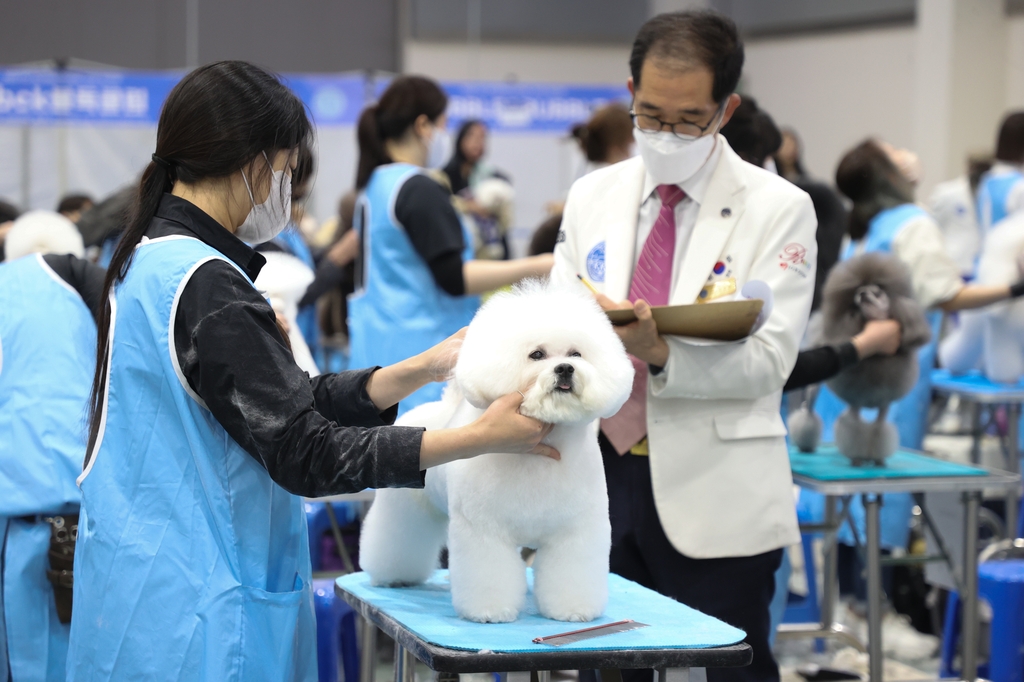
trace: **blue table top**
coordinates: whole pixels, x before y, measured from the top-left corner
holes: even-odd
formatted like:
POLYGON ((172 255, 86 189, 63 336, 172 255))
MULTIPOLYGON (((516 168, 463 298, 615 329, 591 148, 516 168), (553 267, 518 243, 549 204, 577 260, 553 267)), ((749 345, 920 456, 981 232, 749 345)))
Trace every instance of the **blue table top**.
POLYGON ((614 574, 609 574, 609 602, 604 616, 589 623, 568 623, 540 617, 532 591, 532 571, 527 571, 531 588, 527 596, 527 605, 516 622, 501 624, 481 624, 460 619, 453 609, 447 571, 439 571, 424 585, 397 588, 372 586, 366 573, 349 574, 336 579, 340 589, 380 610, 425 641, 440 647, 469 651, 486 651, 500 653, 530 653, 551 652, 553 647, 532 642, 534 638, 558 634, 627 619, 641 622, 651 626, 563 645, 557 649, 572 651, 659 649, 689 649, 728 646, 743 641, 745 632, 614 574))
POLYGON ((1015 402, 1024 401, 1024 380, 1011 384, 1006 384, 994 382, 986 377, 979 370, 973 370, 965 374, 955 375, 944 369, 937 369, 932 371, 931 380, 933 388, 944 392, 961 394, 968 398, 977 397, 982 397, 988 402, 1003 400, 1007 402, 1015 402))
POLYGON ((899 450, 887 459, 884 466, 855 466, 831 444, 822 444, 815 453, 802 453, 793 446, 790 447, 790 463, 793 474, 821 481, 839 481, 890 478, 922 478, 964 476, 986 476, 989 472, 983 469, 939 459, 908 450, 899 450))

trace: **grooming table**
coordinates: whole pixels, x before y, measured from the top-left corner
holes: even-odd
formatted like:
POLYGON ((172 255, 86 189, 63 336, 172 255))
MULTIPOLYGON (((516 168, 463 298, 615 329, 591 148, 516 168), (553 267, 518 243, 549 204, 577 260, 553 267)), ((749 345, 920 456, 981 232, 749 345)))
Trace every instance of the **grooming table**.
POLYGON ((364 572, 337 578, 335 591, 366 620, 362 643, 361 682, 374 680, 376 627, 395 640, 395 682, 412 682, 414 656, 436 672, 449 673, 533 671, 538 682, 547 682, 551 670, 576 669, 600 669, 604 680, 617 678, 619 669, 655 669, 658 673, 656 682, 696 682, 704 679, 704 668, 748 666, 753 653, 742 631, 616 575, 609 575, 609 601, 605 616, 590 623, 568 623, 539 617, 531 588, 526 606, 515 623, 483 624, 460 619, 452 608, 448 571, 437 571, 425 585, 400 588, 374 587, 364 572), (651 627, 616 633, 555 647, 533 643, 533 639, 627 619, 638 621, 651 627))
POLYGON ((978 514, 983 490, 1016 490, 1020 484, 1019 474, 948 462, 915 451, 900 449, 882 466, 855 466, 832 445, 825 444, 812 454, 801 453, 793 446, 789 451, 794 483, 825 496, 825 523, 820 525, 801 527, 804 532, 824 533, 823 597, 820 624, 782 624, 778 637, 839 637, 863 649, 859 641, 834 620, 834 609, 838 595, 836 535, 848 515, 850 501, 854 495, 861 495, 865 513, 866 538, 865 546, 867 578, 869 671, 871 682, 881 682, 883 665, 881 635, 883 599, 880 568, 884 564, 944 560, 956 576, 957 571, 940 532, 932 521, 925 504, 924 492, 961 492, 965 511, 963 575, 956 578, 963 603, 963 653, 962 680, 976 680, 978 651, 977 574, 978 514), (936 538, 940 551, 938 556, 883 560, 881 556, 879 515, 882 493, 911 493, 922 510, 924 520, 936 538))
MULTIPOLYGON (((976 370, 960 375, 953 375, 948 370, 938 369, 933 371, 931 379, 933 389, 941 393, 956 394, 973 405, 972 424, 972 443, 971 456, 974 463, 980 462, 980 446, 983 433, 982 412, 985 406, 1005 406, 1007 413, 1007 428, 1005 449, 1006 470, 1012 473, 1020 473, 1019 427, 1024 399, 1024 381, 1013 384, 1002 384, 991 381, 976 370)), ((1007 537, 1014 537, 1018 532, 1020 491, 1019 487, 1007 491, 1005 507, 1007 537)))

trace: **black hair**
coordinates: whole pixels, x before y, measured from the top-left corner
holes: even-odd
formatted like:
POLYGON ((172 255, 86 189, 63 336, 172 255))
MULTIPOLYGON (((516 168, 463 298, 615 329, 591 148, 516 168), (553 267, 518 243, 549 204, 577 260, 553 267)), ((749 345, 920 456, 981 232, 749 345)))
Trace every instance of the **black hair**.
POLYGON ((89 195, 83 194, 69 194, 61 198, 56 211, 63 214, 82 210, 84 206, 95 204, 94 200, 89 195))
POLYGON ((998 136, 996 150, 996 159, 1014 164, 1024 163, 1024 110, 1008 114, 1002 122, 998 136))
POLYGON ((7 222, 16 220, 21 214, 20 210, 14 205, 6 201, 0 200, 0 224, 7 222))
POLYGON ((378 102, 365 108, 360 116, 357 129, 359 156, 356 178, 356 189, 361 190, 367 185, 373 172, 377 167, 392 162, 384 146, 385 141, 399 139, 406 133, 420 115, 424 115, 432 122, 437 120, 447 109, 447 97, 436 81, 420 76, 403 76, 395 79, 385 91, 378 102))
MULTIPOLYGON (((135 248, 140 242, 155 215, 164 194, 172 189, 176 180, 190 185, 206 179, 225 179, 253 162, 264 153, 272 160, 278 151, 295 149, 311 138, 312 128, 303 104, 276 76, 252 64, 241 61, 223 61, 206 65, 187 74, 171 91, 162 108, 158 124, 155 154, 142 175, 129 219, 111 258, 103 288, 103 307, 98 322, 97 358, 89 410, 90 450, 98 433, 102 384, 105 379, 110 316, 109 294, 127 275, 135 248)), ((269 164, 262 170, 268 177, 273 170, 269 164)))
POLYGON ((724 15, 708 10, 662 13, 647 21, 641 28, 634 41, 629 63, 635 89, 640 86, 642 66, 648 58, 670 61, 685 64, 699 63, 709 69, 713 75, 712 99, 719 104, 736 90, 741 74, 744 61, 744 47, 734 22, 724 15))
POLYGON ((558 237, 561 231, 561 227, 563 216, 562 212, 556 215, 549 217, 537 227, 531 239, 528 254, 532 256, 548 253, 553 253, 558 242, 558 237))
POLYGON ((455 140, 452 157, 442 169, 444 174, 448 177, 452 193, 457 194, 468 185, 468 179, 463 176, 462 166, 469 161, 462 149, 463 143, 473 128, 478 126, 486 130, 486 125, 484 121, 477 119, 467 119, 460 124, 455 140))
POLYGON ((844 155, 837 168, 836 175, 836 185, 841 192, 854 203, 849 215, 848 232, 852 240, 859 240, 867 234, 870 221, 881 211, 913 201, 913 187, 875 140, 867 139, 844 155))
POLYGON ((299 144, 295 168, 292 170, 291 179, 292 198, 293 204, 305 198, 315 172, 315 157, 310 144, 308 140, 304 140, 299 144))
POLYGON ((726 139, 731 147, 742 159, 759 167, 763 167, 766 159, 777 151, 782 142, 781 134, 770 116, 760 109, 753 98, 744 96, 729 122, 721 128, 721 133, 726 139))

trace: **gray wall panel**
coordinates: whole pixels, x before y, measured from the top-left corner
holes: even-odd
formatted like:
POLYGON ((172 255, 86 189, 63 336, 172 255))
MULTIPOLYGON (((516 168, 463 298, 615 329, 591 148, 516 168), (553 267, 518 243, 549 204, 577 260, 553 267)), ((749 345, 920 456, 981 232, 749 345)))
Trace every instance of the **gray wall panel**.
MULTIPOLYGON (((397 65, 396 0, 199 0, 199 63, 228 58, 246 59, 279 71, 331 72, 358 69, 394 70, 397 65)), ((0 65, 69 57, 132 68, 156 69, 185 67, 185 0, 91 0, 87 3, 56 0, 0 0, 0 65)))
MULTIPOLYGON (((648 4, 641 0, 502 0, 498 2, 478 0, 480 5, 480 32, 483 41, 604 42, 631 42, 639 28, 648 17, 648 4)), ((418 40, 466 40, 468 32, 468 16, 470 0, 411 0, 411 35, 418 40)))
POLYGON ((823 29, 838 29, 885 23, 912 22, 916 15, 916 0, 711 0, 710 5, 715 9, 731 16, 746 35, 757 35, 809 31, 823 29))

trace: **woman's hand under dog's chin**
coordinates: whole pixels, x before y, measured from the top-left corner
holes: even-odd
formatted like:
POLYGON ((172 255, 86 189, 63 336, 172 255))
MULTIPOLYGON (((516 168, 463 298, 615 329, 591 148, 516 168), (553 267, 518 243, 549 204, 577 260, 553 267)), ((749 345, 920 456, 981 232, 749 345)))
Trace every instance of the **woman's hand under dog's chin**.
POLYGON ((554 448, 541 442, 551 431, 554 426, 523 415, 518 411, 523 399, 523 395, 518 392, 499 398, 493 402, 477 420, 464 427, 424 432, 421 444, 420 461, 421 470, 458 460, 494 452, 541 455, 556 460, 560 460, 560 453, 554 448))

